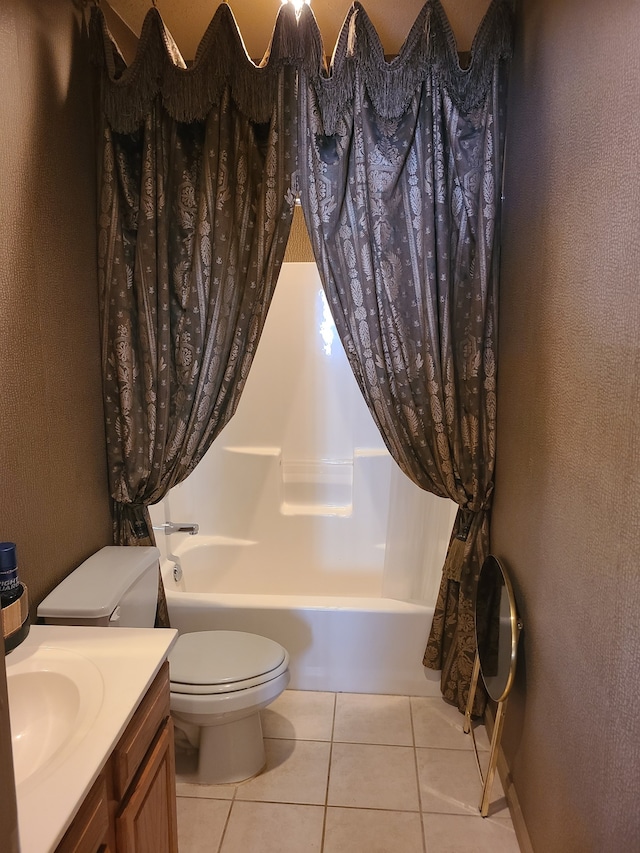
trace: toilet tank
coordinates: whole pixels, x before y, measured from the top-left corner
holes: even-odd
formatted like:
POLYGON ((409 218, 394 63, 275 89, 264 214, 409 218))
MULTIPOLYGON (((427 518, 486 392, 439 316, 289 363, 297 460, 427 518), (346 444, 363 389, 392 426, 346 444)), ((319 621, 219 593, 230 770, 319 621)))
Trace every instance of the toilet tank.
POLYGON ((86 560, 66 577, 38 606, 37 615, 47 624, 108 626, 117 627, 154 627, 158 588, 159 550, 154 547, 118 546, 106 546, 86 560))

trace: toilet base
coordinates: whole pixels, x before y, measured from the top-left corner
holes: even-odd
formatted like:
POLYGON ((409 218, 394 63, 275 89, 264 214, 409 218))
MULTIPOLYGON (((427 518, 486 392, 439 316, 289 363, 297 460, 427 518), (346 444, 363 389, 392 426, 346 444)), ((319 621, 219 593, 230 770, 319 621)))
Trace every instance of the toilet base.
MULTIPOLYGON (((266 682, 243 689, 226 693, 208 694, 183 694, 172 691, 170 707, 175 726, 184 733, 188 742, 198 749, 198 768, 195 774, 189 774, 189 780, 199 784, 225 784, 243 781, 259 773, 265 765, 265 755, 260 714, 260 710, 275 700, 289 684, 290 672, 286 669, 266 682)), ((282 664, 286 667, 289 655, 282 664)))
MULTIPOLYGON (((189 781, 206 785, 235 783, 246 780, 256 775, 263 769, 266 760, 260 714, 258 710, 239 719, 211 726, 201 726, 199 733, 199 740, 197 768, 193 773, 189 773, 189 781)), ((181 725, 179 715, 174 715, 177 728, 181 725)))

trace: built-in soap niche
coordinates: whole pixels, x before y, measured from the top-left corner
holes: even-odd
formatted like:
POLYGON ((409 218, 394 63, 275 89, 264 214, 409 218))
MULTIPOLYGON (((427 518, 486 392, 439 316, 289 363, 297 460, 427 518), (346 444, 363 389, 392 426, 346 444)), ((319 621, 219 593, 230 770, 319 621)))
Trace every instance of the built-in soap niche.
POLYGON ((335 460, 288 460, 282 459, 280 464, 281 482, 281 493, 280 510, 283 515, 328 515, 350 517, 353 511, 353 459, 335 460))

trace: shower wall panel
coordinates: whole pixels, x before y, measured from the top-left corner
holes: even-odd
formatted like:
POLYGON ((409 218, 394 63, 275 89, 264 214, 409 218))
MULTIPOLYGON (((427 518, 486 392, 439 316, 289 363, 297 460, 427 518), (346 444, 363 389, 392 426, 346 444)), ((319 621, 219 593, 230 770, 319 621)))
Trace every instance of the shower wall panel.
POLYGON ((172 490, 163 507, 153 508, 154 522, 196 520, 216 576, 216 589, 228 573, 230 592, 265 593, 277 589, 300 595, 384 596, 433 602, 456 507, 451 503, 425 494, 405 477, 391 458, 360 393, 337 334, 314 263, 285 263, 250 375, 236 413, 190 478, 172 490))

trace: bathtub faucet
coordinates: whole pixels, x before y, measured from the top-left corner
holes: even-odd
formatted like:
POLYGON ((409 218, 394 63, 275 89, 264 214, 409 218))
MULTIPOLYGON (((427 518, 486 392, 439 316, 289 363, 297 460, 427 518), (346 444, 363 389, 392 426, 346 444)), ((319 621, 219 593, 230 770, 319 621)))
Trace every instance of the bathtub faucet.
POLYGON ((158 530, 163 531, 167 535, 178 532, 183 533, 187 533, 191 535, 195 535, 199 533, 199 525, 196 523, 189 523, 167 522, 158 526, 154 526, 154 530, 158 530))

